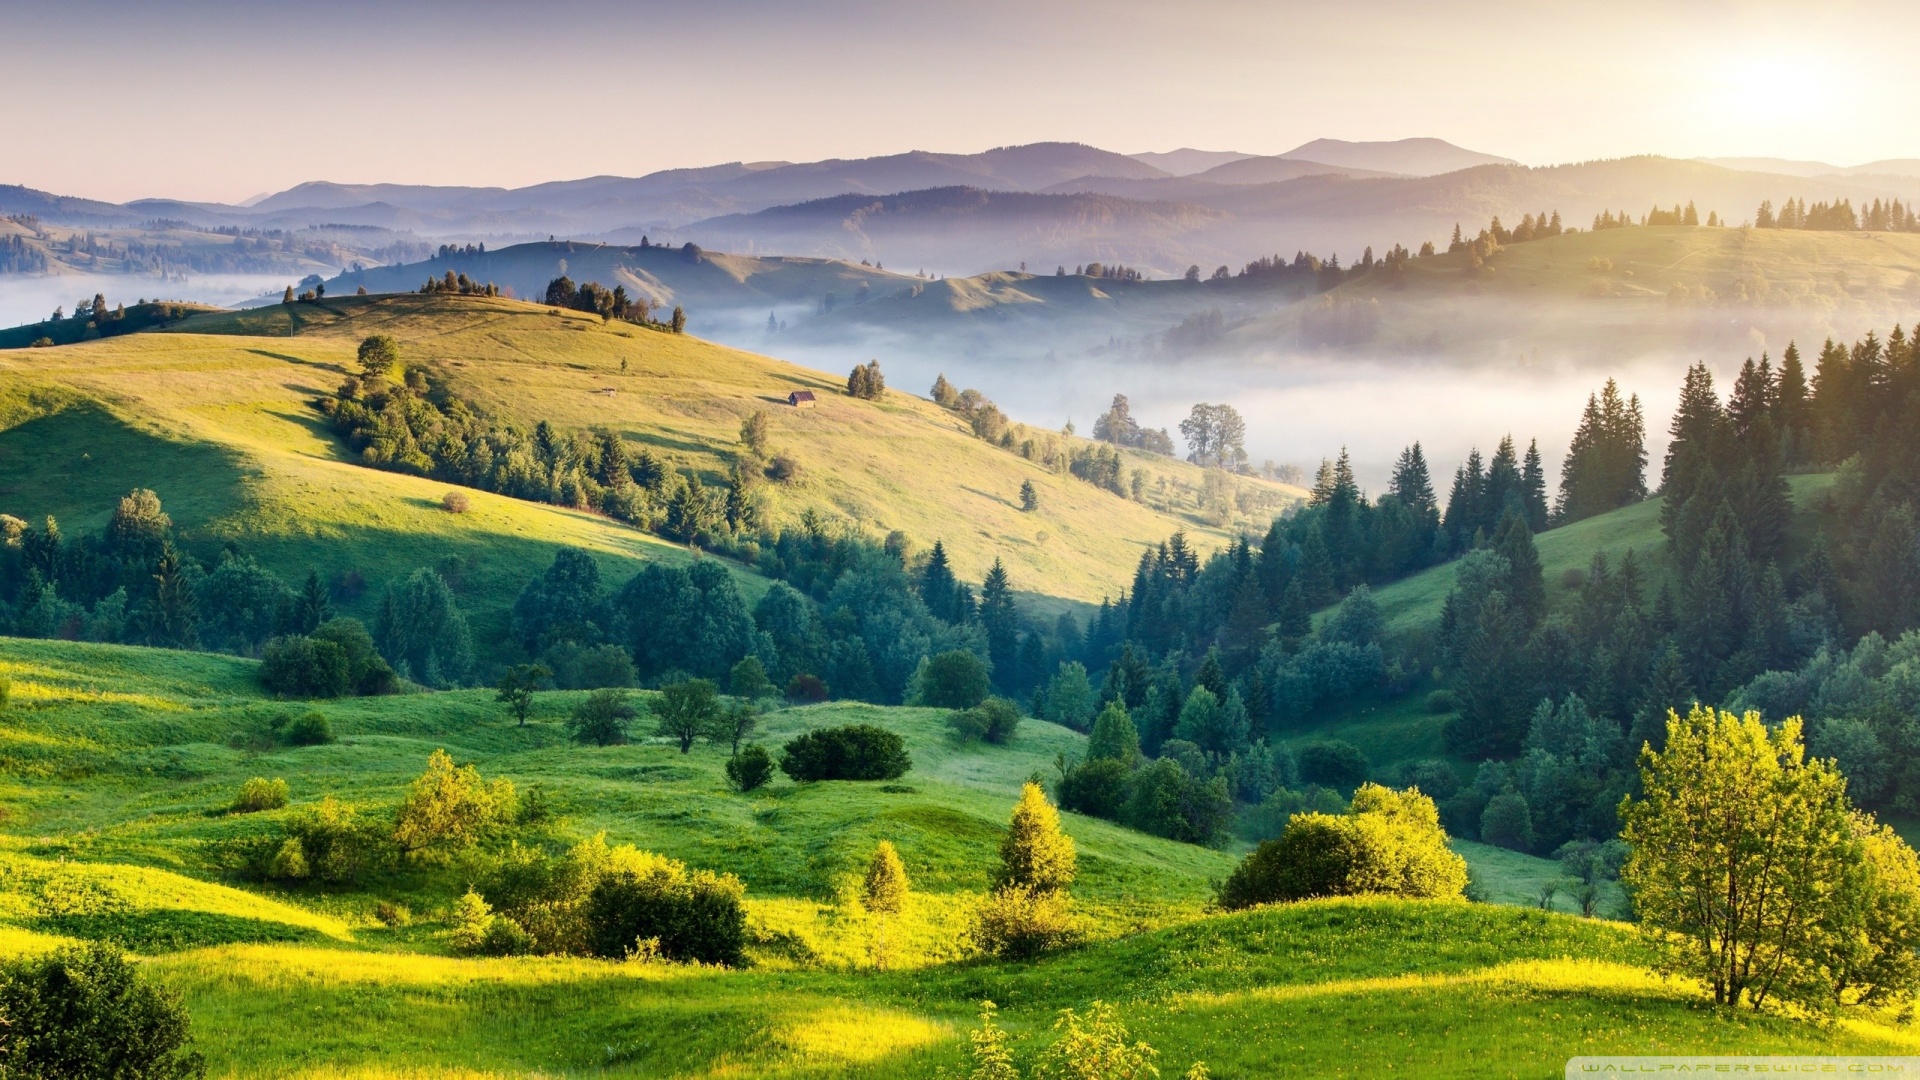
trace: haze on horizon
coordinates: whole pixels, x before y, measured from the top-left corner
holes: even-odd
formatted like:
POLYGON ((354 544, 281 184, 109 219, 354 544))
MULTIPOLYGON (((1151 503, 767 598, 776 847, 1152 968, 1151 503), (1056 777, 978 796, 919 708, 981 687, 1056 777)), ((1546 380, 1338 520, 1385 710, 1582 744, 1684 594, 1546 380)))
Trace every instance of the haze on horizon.
POLYGON ((1125 153, 1188 147, 1273 154, 1318 137, 1364 140, 1432 136, 1534 165, 1645 153, 1814 159, 1841 165, 1920 154, 1910 139, 1920 110, 1907 85, 1906 44, 1920 28, 1920 10, 1888 0, 1842 0, 1818 11, 1768 0, 1716 7, 1647 0, 1549 5, 1378 0, 1357 4, 1205 2, 1170 6, 1135 0, 904 6, 865 0, 650 2, 486 0, 401 7, 353 0, 311 10, 240 0, 145 4, 117 0, 35 3, 0 3, 0 38, 9 44, 0 90, 13 103, 0 182, 113 201, 156 196, 233 202, 308 180, 517 186, 597 174, 631 174, 729 161, 871 156, 915 149, 962 152, 1043 140, 1081 141, 1125 153))

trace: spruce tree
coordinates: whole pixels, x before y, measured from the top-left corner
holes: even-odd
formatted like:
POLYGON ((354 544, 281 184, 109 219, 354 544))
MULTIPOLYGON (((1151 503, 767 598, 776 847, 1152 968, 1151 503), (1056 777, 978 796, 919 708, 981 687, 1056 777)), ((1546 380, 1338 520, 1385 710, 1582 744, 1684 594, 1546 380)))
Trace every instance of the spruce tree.
POLYGON ((1777 419, 1776 427, 1782 442, 1783 457, 1790 467, 1812 462, 1816 450, 1811 425, 1809 390, 1803 365, 1796 344, 1790 342, 1783 356, 1779 371, 1775 408, 1777 419))
POLYGON ((1420 443, 1417 441, 1404 450, 1396 462, 1388 489, 1402 504, 1425 520, 1437 519, 1436 499, 1427 463, 1420 443))
POLYGON ((1677 531, 1685 504, 1697 494, 1706 494, 1717 503, 1718 491, 1704 491, 1703 477, 1714 469, 1726 420, 1713 386, 1712 375, 1701 362, 1688 369, 1669 432, 1671 438, 1664 463, 1661 488, 1663 497, 1662 524, 1670 543, 1678 549, 1677 531))
POLYGON ((1194 686, 1203 687, 1212 693, 1216 701, 1223 701, 1226 695, 1226 680, 1218 649, 1209 649, 1195 677, 1194 686))
POLYGON ((923 601, 934 616, 949 622, 956 622, 954 611, 957 583, 941 541, 936 540, 921 575, 919 589, 923 601))
POLYGON ((1509 569, 1505 584, 1514 611, 1530 626, 1540 621, 1546 613, 1546 593, 1543 568, 1531 532, 1524 518, 1517 514, 1510 514, 1504 519, 1492 542, 1493 549, 1508 560, 1509 569))
POLYGON ((307 635, 332 618, 332 609, 328 592, 321 582, 317 571, 310 570, 302 589, 295 600, 293 624, 297 632, 307 635))
POLYGON ((1519 459, 1511 434, 1503 437, 1487 467, 1485 486, 1475 518, 1477 527, 1492 533, 1511 509, 1525 517, 1525 495, 1523 490, 1519 459))
POLYGON ((1024 512, 1031 512, 1037 510, 1039 506, 1038 496, 1031 479, 1024 479, 1019 492, 1020 509, 1024 512))
POLYGON ((1018 678, 1019 617, 1012 594, 1010 578, 1002 562, 997 558, 981 586, 978 616, 986 636, 995 685, 1006 693, 1018 692, 1018 678))
POLYGON ((1545 474, 1536 439, 1532 440, 1523 462, 1521 488, 1526 517, 1530 528, 1537 533, 1545 530, 1548 523, 1548 507, 1545 474))
POLYGON ((1283 596, 1278 617, 1278 632, 1282 639, 1292 641, 1303 640, 1311 631, 1311 612, 1300 580, 1296 578, 1288 586, 1283 596))

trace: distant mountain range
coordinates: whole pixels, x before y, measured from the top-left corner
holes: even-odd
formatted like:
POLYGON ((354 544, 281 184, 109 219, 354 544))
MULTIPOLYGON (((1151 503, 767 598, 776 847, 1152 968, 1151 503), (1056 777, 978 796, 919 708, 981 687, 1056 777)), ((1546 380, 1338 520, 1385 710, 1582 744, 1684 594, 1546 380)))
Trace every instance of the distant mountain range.
POLYGON ((514 188, 310 182, 239 205, 152 199, 116 204, 0 186, 0 214, 33 215, 50 224, 133 234, 183 222, 200 229, 367 231, 365 266, 400 239, 500 244, 556 237, 637 245, 642 237, 738 252, 865 260, 904 269, 958 273, 1118 262, 1158 277, 1302 250, 1352 259, 1364 249, 1445 241, 1456 222, 1472 233, 1495 214, 1510 221, 1527 212, 1558 211, 1569 225, 1584 225, 1602 210, 1634 212, 1691 201, 1735 223, 1747 219, 1762 199, 1920 199, 1920 161, 1886 161, 1846 169, 1766 158, 1692 162, 1648 156, 1533 169, 1430 137, 1386 142, 1317 140, 1272 157, 1190 149, 1130 156, 1075 143, 1040 143, 969 154, 913 153, 804 163, 758 162, 661 171, 637 178, 604 176, 514 188))

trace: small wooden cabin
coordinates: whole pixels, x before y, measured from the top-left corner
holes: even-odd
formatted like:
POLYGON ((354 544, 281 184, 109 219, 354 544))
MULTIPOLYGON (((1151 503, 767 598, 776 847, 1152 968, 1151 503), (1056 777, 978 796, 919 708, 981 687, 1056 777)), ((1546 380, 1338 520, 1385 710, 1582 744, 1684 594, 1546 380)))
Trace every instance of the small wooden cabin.
POLYGON ((816 400, 814 393, 809 390, 796 390, 789 394, 788 401, 789 405, 796 408, 813 408, 816 400))

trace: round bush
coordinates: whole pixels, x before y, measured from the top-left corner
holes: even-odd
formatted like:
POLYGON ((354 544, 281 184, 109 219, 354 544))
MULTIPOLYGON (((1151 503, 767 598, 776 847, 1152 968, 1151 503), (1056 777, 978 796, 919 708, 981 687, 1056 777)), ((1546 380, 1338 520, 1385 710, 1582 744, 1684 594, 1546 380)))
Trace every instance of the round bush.
POLYGON ((1342 789, 1354 788, 1367 779, 1370 764, 1358 748, 1342 740, 1328 740, 1307 744, 1298 751, 1297 758, 1301 779, 1307 783, 1342 789))
POLYGON ((146 984, 115 948, 99 944, 10 961, 0 968, 0 1018, 4 1018, 6 1038, 0 1045, 0 1073, 25 1080, 36 1078, 114 1077, 123 1080, 179 1080, 206 1075, 201 1055, 191 1051, 190 1018, 176 993, 146 984))
POLYGON ((1416 788, 1422 793, 1437 801, 1444 801, 1457 794, 1461 787, 1458 775, 1448 763, 1439 759, 1422 759, 1405 765, 1400 769, 1401 779, 1400 786, 1416 788))
POLYGON ((963 741, 982 739, 993 744, 1005 744, 1011 740, 1021 720, 1019 706, 1008 699, 996 696, 988 698, 973 707, 950 714, 949 725, 963 741))
POLYGON ((457 491, 450 491, 444 496, 441 504, 444 511, 454 514, 465 514, 470 508, 470 499, 465 493, 457 491))
POLYGON ((1222 886, 1219 899, 1222 907, 1232 911, 1258 904, 1344 894, 1351 866, 1355 861, 1353 833, 1345 818, 1321 813, 1294 814, 1279 838, 1263 842, 1247 856, 1222 886))
POLYGON ((312 746, 328 744, 334 741, 329 722, 323 714, 316 712, 308 712, 294 720, 288 729, 288 740, 295 746, 312 746))
POLYGON ((231 806, 234 813, 249 813, 282 808, 288 804, 289 790, 286 780, 278 778, 270 779, 255 777, 243 783, 231 806))
POLYGON ((843 727, 825 728, 804 734, 784 745, 780 768, 797 783, 827 780, 891 780, 903 775, 911 769, 911 761, 899 734, 873 725, 851 725, 843 727))
POLYGON ((1431 714, 1444 714, 1456 711, 1458 707, 1457 695, 1450 689, 1438 689, 1429 693, 1426 699, 1426 710, 1431 714))
POLYGON ((762 747, 756 744, 749 744, 728 760, 725 766, 725 772, 730 785, 740 792, 749 792, 765 786, 771 779, 775 767, 771 755, 762 747))

